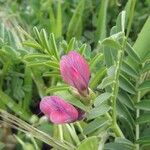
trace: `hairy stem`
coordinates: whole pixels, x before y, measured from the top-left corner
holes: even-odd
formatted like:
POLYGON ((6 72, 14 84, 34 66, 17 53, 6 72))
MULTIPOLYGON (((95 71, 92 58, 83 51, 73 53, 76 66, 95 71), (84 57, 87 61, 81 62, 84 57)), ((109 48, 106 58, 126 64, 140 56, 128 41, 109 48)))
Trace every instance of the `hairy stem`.
MULTIPOLYGON (((122 46, 122 47, 118 52, 118 58, 117 60, 115 74, 114 79, 112 87, 112 94, 111 98, 112 106, 113 110, 112 108, 112 125, 114 129, 114 132, 117 128, 116 129, 117 125, 117 120, 116 107, 116 103, 119 87, 119 78, 121 66, 124 53, 125 46, 126 44, 126 40, 127 40, 125 36, 123 39, 122 46)), ((119 136, 123 136, 121 134, 120 135, 118 131, 117 135, 119 136)))
MULTIPOLYGON (((139 124, 136 124, 135 136, 136 140, 138 140, 140 135, 140 129, 139 124)), ((136 98, 137 96, 136 103, 139 103, 141 98, 141 92, 139 91, 138 90, 137 94, 136 98)), ((140 76, 137 81, 136 88, 141 84, 143 79, 142 76, 140 76)), ((137 107, 136 112, 136 117, 137 119, 140 115, 140 111, 137 107)), ((139 144, 136 144, 136 150, 140 150, 139 144)))
MULTIPOLYGON (((116 122, 114 126, 113 124, 113 128, 114 132, 117 137, 121 137, 124 138, 124 135, 121 130, 117 123, 116 122)), ((112 121, 112 119, 109 113, 106 113, 106 117, 110 120, 112 121)))
MULTIPOLYGON (((139 138, 139 124, 136 124, 136 133, 135 137, 136 135, 136 140, 140 139, 139 138)), ((140 110, 138 108, 136 111, 136 118, 138 118, 140 114, 140 110)), ((136 144, 136 150, 139 150, 139 144, 136 144)))

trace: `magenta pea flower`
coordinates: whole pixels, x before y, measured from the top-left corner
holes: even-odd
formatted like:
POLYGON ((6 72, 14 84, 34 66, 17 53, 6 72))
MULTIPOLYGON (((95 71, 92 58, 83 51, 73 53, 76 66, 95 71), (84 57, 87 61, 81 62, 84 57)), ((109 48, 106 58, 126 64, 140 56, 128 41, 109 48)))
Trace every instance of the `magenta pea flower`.
POLYGON ((60 63, 60 67, 61 75, 64 81, 73 87, 75 87, 78 91, 80 94, 84 95, 84 96, 88 94, 88 85, 90 78, 90 71, 89 66, 86 60, 79 54, 75 51, 71 51, 67 54, 69 55, 62 56, 60 63))
POLYGON ((81 116, 79 116, 78 111, 74 106, 65 101, 61 98, 57 96, 47 96, 43 98, 40 103, 40 109, 50 120, 52 122, 56 124, 70 123, 75 121, 81 118, 81 116))

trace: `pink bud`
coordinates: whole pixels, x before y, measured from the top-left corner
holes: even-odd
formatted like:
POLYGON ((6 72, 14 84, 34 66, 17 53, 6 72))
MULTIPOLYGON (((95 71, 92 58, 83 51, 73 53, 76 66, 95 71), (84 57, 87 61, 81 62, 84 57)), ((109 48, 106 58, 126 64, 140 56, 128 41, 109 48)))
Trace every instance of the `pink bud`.
POLYGON ((67 54, 69 55, 66 55, 61 58, 60 65, 60 69, 63 80, 70 85, 76 88, 79 92, 81 94, 85 95, 85 93, 88 94, 88 85, 90 78, 90 70, 87 62, 81 55, 74 51, 72 51, 67 54))
POLYGON ((61 97, 55 96, 47 96, 43 98, 40 103, 40 109, 51 121, 52 122, 56 124, 60 124, 73 122, 77 120, 78 118, 78 110, 72 105, 60 98, 61 97))

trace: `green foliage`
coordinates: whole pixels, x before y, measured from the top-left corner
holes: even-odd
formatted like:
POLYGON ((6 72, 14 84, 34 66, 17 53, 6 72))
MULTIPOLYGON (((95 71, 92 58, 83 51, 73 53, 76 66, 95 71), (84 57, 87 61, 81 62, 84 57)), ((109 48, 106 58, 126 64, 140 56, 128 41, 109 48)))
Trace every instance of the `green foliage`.
POLYGON ((76 36, 77 38, 81 36, 82 30, 82 17, 84 16, 82 16, 84 9, 85 4, 85 0, 81 0, 76 8, 76 9, 69 24, 67 34, 67 40, 68 40, 72 39, 70 38, 76 36))
POLYGON ((84 140, 77 149, 78 150, 83 150, 84 149, 89 150, 94 149, 98 149, 98 141, 97 137, 93 137, 95 136, 91 137, 90 137, 84 140))
POLYGON ((5 139, 14 138, 16 150, 29 148, 38 150, 42 148, 45 143, 56 149, 81 150, 96 149, 103 150, 149 150, 150 144, 150 139, 149 135, 150 131, 150 62, 150 53, 149 49, 150 45, 149 39, 150 19, 148 9, 150 4, 148 0, 144 1, 129 0, 125 3, 123 2, 104 0, 100 1, 74 0, 67 1, 57 0, 58 1, 50 0, 31 0, 26 2, 22 1, 1 1, 0 12, 1 19, 0 28, 0 117, 0 122, 2 126, 0 130, 0 149, 5 149, 9 145, 5 139), (59 64, 62 56, 72 50, 74 50, 81 54, 88 62, 91 73, 91 78, 89 84, 89 94, 86 98, 75 89, 64 83, 60 74, 60 68, 59 64), (47 95, 58 95, 71 104, 85 112, 85 118, 77 122, 60 125, 54 125, 40 116, 39 103, 40 99, 47 95), (4 133, 7 129, 8 135, 4 133), (16 129, 15 133, 11 128, 16 129))

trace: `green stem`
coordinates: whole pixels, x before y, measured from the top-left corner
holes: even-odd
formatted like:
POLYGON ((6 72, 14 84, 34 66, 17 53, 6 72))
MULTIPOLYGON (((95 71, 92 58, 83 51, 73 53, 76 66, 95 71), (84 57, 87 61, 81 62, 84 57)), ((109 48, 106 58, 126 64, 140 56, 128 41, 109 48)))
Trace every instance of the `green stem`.
MULTIPOLYGON (((140 135, 140 128, 139 124, 136 124, 136 130, 135 133, 136 131, 135 135, 137 141, 138 140, 140 135)), ((143 80, 142 76, 140 76, 137 81, 136 88, 141 84, 143 80)), ((141 98, 141 93, 139 90, 137 93, 137 98, 136 103, 139 103, 141 98)), ((137 119, 140 115, 140 111, 137 107, 136 112, 136 117, 137 119)), ((136 150, 140 150, 139 144, 136 144, 136 150)))
MULTIPOLYGON (((115 131, 119 131, 115 129, 118 129, 116 128, 117 124, 117 120, 116 107, 116 103, 119 87, 119 78, 121 66, 123 58, 125 46, 126 44, 126 40, 127 40, 125 36, 122 43, 122 47, 121 50, 118 51, 118 57, 116 67, 114 79, 112 87, 112 94, 111 98, 112 106, 113 110, 112 108, 112 125, 115 131)), ((116 134, 120 136, 122 135, 118 134, 119 132, 116 134)))
POLYGON ((117 137, 120 137, 125 138, 124 135, 121 130, 117 123, 115 123, 113 127, 114 129, 114 131, 117 137))
POLYGON ((77 125, 79 130, 81 134, 84 138, 87 138, 85 134, 84 135, 83 130, 79 122, 76 122, 76 126, 77 125))
POLYGON ((68 125, 70 124, 66 124, 66 126, 68 130, 69 131, 71 136, 76 144, 77 145, 81 144, 80 143, 79 137, 78 137, 72 124, 68 125))
POLYGON ((61 143, 62 141, 63 143, 63 132, 62 125, 58 125, 59 135, 61 143))
POLYGON ((131 9, 129 16, 129 20, 128 24, 127 29, 126 37, 128 37, 130 32, 132 22, 134 13, 135 5, 136 4, 136 0, 132 0, 131 9))
MULTIPOLYGON (((139 124, 136 124, 136 133, 135 137, 136 135, 136 140, 140 139, 139 138, 139 124)), ((140 115, 140 110, 138 108, 136 111, 136 117, 137 119, 140 115)), ((139 150, 139 144, 136 144, 136 150, 139 150)))
POLYGON ((101 135, 101 139, 99 145, 98 150, 104 150, 104 147, 106 142, 109 137, 109 134, 107 132, 107 131, 101 135))
MULTIPOLYGON (((113 124, 113 127, 112 127, 116 136, 119 137, 125 138, 123 137, 125 137, 117 123, 113 124)), ((112 119, 109 113, 106 113, 106 117, 111 121, 112 121, 112 119)))
POLYGON ((35 148, 35 150, 40 150, 40 148, 39 148, 37 143, 35 139, 33 139, 35 138, 31 136, 31 140, 35 148))

